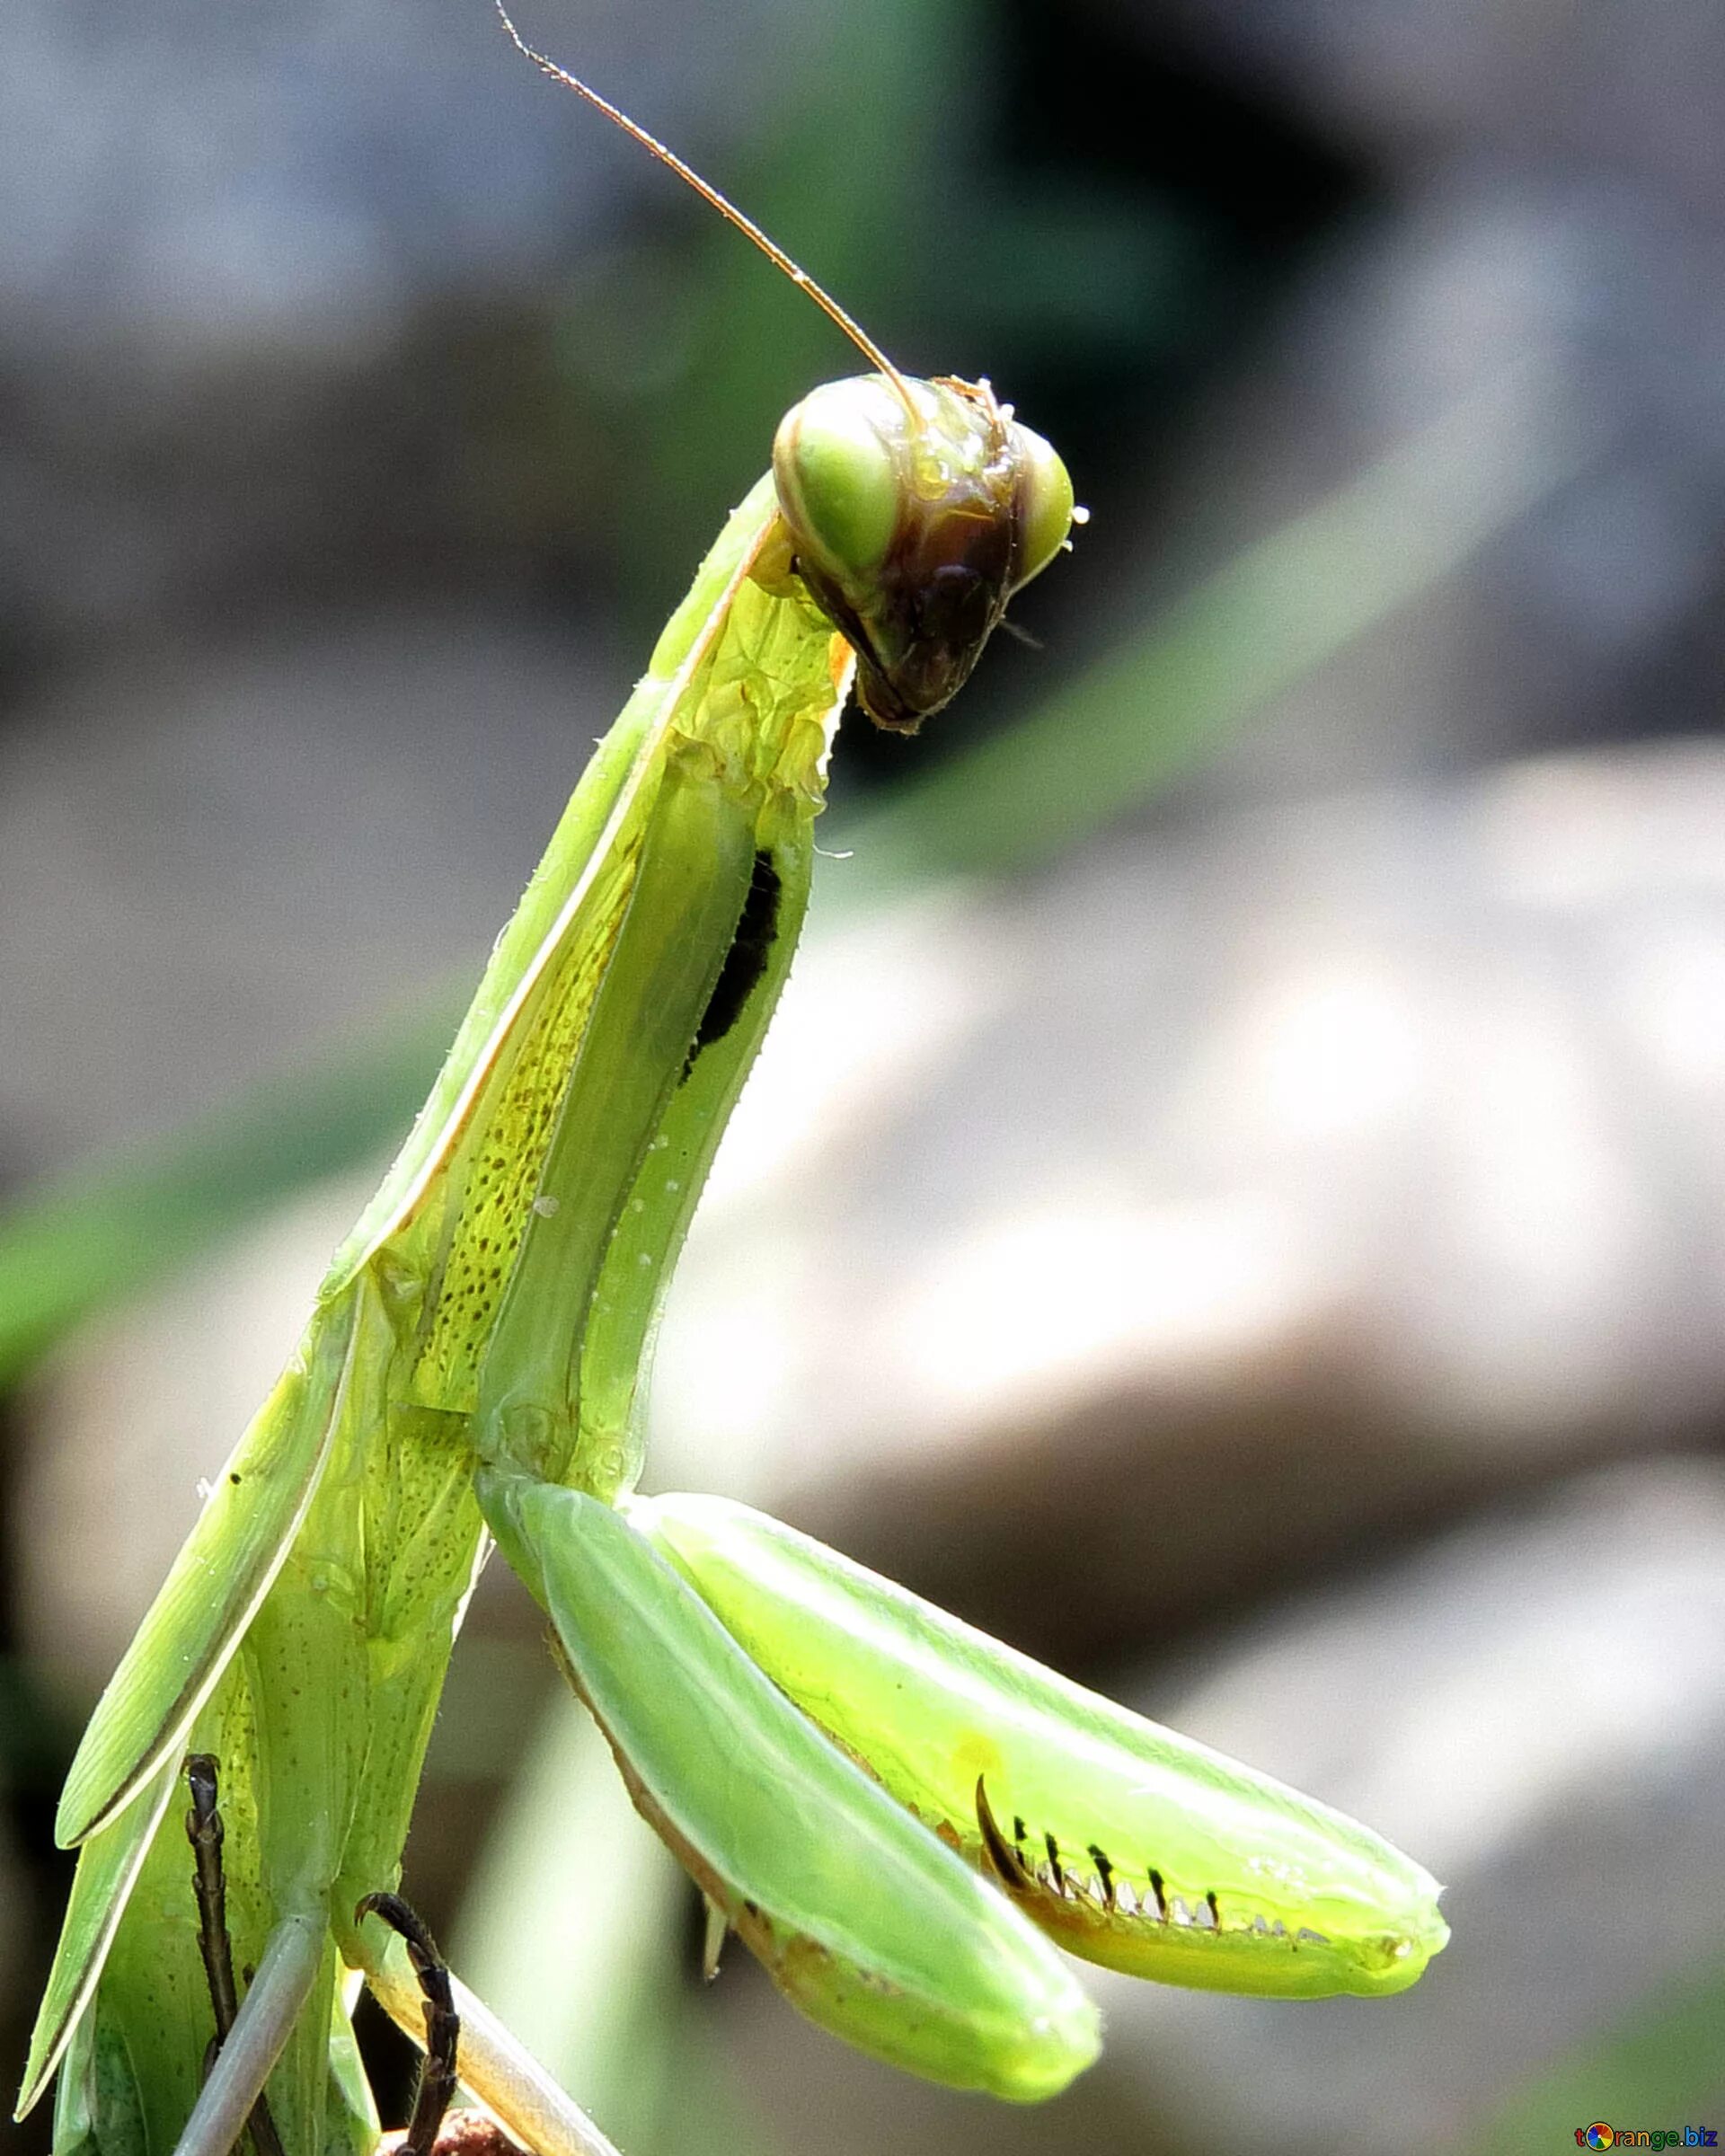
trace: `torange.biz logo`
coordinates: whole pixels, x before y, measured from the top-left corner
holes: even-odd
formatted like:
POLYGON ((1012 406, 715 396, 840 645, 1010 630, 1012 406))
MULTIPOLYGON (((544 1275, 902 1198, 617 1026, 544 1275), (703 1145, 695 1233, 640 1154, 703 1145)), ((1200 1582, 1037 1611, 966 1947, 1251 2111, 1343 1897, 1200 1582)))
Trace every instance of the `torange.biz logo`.
POLYGON ((1574 2130, 1577 2147, 1593 2150, 1610 2150, 1621 2148, 1645 2148, 1662 2151, 1684 2148, 1713 2149, 1718 2147, 1717 2129, 1696 2126, 1662 2129, 1616 2129, 1603 2121, 1597 2121, 1574 2130))

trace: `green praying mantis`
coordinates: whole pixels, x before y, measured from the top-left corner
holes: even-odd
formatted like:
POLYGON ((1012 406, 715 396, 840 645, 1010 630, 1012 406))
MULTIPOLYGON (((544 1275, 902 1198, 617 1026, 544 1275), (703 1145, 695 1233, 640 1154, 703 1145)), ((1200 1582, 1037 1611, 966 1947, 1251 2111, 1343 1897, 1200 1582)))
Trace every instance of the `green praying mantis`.
POLYGON ((648 1365, 663 1295, 714 1151, 780 995, 804 912, 832 737, 851 687, 877 724, 910 733, 956 694, 1013 594, 1063 551, 1077 513, 1060 458, 981 383, 905 378, 831 298, 672 153, 519 38, 520 49, 670 163, 804 287, 866 354, 871 374, 816 389, 780 425, 770 471, 730 517, 569 803, 402 1151, 331 1267, 288 1368, 234 1453, 101 1701, 68 1773, 57 1828, 79 1861, 19 2101, 21 2117, 58 2072, 58 2156, 221 2156, 248 2134, 259 2156, 367 2156, 380 2134, 349 2018, 361 1980, 428 2051, 409 2156, 430 2156, 456 2076, 539 2156, 596 2156, 605 2138, 447 1972, 395 1888, 423 1754, 466 1596, 493 1542, 544 1607, 562 1666, 606 1736, 632 1796, 707 1897, 712 1945, 735 1930, 795 2005, 841 2037, 914 2073, 1019 2101, 1056 2094, 1096 2055, 1098 2020, 1064 1953, 1174 1984, 1285 1997, 1398 1993, 1447 1939, 1431 1878, 1363 1825, 1081 1688, 756 1511, 708 1497, 639 1495, 648 1365))

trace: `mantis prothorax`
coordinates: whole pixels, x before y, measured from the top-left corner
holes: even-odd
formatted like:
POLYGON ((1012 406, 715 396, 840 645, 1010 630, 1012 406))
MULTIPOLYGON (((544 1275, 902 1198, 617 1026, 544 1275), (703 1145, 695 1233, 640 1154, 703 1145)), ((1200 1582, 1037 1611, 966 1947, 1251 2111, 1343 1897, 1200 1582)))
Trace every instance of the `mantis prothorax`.
MULTIPOLYGON (((960 688, 1013 593, 1062 551, 1075 513, 1064 465, 983 384, 907 378, 765 236, 603 100, 522 45, 699 187, 817 297, 871 359, 871 374, 814 390, 780 425, 770 473, 732 515, 571 800, 405 1146, 332 1266, 288 1367, 239 1445, 95 1712, 66 1780, 58 1832, 81 1856, 20 2099, 21 2116, 60 2068, 56 2148, 70 2156, 222 2156, 243 2132, 292 2156, 372 2149, 379 2132, 348 2018, 360 1976, 423 2042, 426 2008, 390 1916, 417 1780, 448 1656, 475 1570, 492 1537, 547 1612, 566 1670, 606 1733, 636 1803, 795 2004, 841 2036, 914 2072, 1021 2100, 1057 2092, 1097 2052, 1096 2015, 1058 1949, 1171 1982, 1289 1997, 1403 1989, 1447 1937, 1429 1877, 1363 1826, 1075 1686, 768 1518, 712 1498, 637 1498, 647 1364, 659 1303, 714 1150, 783 987, 805 906, 832 733, 851 683, 878 724, 911 732, 960 688), (193 1755, 192 1849, 173 1796, 193 1755)), ((607 2145, 460 1988, 432 1998, 433 2045, 447 2079, 457 2015, 460 2077, 543 2156, 607 2145)))

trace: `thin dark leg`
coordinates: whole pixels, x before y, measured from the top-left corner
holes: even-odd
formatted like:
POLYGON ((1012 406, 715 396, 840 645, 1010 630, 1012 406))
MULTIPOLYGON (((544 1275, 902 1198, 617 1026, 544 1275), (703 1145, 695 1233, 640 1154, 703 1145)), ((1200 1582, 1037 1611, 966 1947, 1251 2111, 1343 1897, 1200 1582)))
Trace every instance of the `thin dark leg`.
POLYGON ((199 1920, 199 1941, 216 2021, 217 2047, 229 2035, 239 2008, 226 1912, 226 1882, 222 1852, 225 1829, 217 1804, 217 1768, 216 1760, 208 1754, 191 1754, 184 1764, 192 1803, 186 1817, 186 1830, 194 1855, 194 1887, 199 1920))
POLYGON ((376 1914, 402 1938, 426 2001, 425 2057, 417 2089, 412 2113, 396 2156, 431 2156, 446 2114, 456 2090, 459 2019, 454 2006, 449 1972, 426 1927, 407 1903, 394 1893, 381 1892, 364 1896, 356 1912, 356 1923, 369 1913, 376 1914))
MULTIPOLYGON (((205 2061, 206 2074, 233 2028, 239 2007, 226 1917, 225 1866, 222 1854, 225 1829, 217 1801, 217 1762, 209 1754, 190 1754, 184 1764, 192 1804, 186 1816, 186 1830, 194 1855, 193 1887, 199 1913, 199 1940, 216 2023, 216 2034, 205 2061)), ((266 2097, 259 2096, 248 2122, 257 2156, 284 2156, 283 2147, 271 2118, 266 2097)))

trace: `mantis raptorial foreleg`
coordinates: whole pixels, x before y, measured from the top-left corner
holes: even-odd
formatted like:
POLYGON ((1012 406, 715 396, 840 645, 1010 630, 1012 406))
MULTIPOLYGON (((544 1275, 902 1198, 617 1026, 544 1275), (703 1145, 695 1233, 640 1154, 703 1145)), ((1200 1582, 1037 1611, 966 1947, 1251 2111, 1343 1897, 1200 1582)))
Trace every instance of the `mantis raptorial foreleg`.
POLYGON ((865 1759, 891 1796, 1001 1885, 1012 1900, 1069 1951, 1099 1964, 1169 1982, 1284 1997, 1391 1994, 1412 1984, 1447 1936, 1430 1876, 1381 1839, 1326 1807, 1079 1686, 768 1515, 721 1498, 680 1495, 624 1500, 623 1515, 690 1583, 744 1653, 846 1754, 865 1759))
POLYGON ((666 1561, 615 1510, 568 1489, 485 1471, 481 1498, 500 1545, 550 1615, 571 1677, 608 1737, 636 1801, 733 1928, 803 2011, 892 2063, 1021 2101, 1053 2093, 1099 2046, 1096 2014, 1057 1954, 970 1869, 963 1866, 788 1702, 666 1561))

